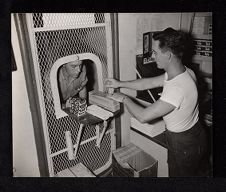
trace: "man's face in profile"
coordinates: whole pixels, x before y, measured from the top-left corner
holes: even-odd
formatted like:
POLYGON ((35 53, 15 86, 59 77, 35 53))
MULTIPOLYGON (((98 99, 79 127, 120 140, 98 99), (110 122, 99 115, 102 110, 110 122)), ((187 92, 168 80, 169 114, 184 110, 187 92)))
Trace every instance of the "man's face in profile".
POLYGON ((80 74, 82 65, 81 66, 82 62, 83 61, 78 60, 76 61, 72 61, 66 64, 65 67, 68 74, 70 76, 73 78, 78 78, 79 74, 80 74))

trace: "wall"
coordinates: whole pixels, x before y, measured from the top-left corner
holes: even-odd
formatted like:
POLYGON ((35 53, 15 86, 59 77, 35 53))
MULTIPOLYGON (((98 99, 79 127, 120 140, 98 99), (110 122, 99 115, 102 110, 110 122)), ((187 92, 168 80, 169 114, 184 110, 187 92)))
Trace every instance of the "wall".
MULTIPOLYGON (((208 85, 208 87, 211 91, 212 89, 212 77, 208 77, 208 76, 212 76, 212 58, 203 58, 195 56, 194 55, 193 62, 199 64, 200 70, 204 73, 204 77, 206 73, 207 74, 208 74, 206 78, 205 79, 205 81, 208 85)), ((190 30, 190 26, 191 20, 193 16, 198 17, 203 16, 212 16, 212 13, 210 12, 197 12, 195 13, 182 13, 181 25, 181 29, 185 31, 189 31, 190 30)), ((195 38, 202 39, 212 39, 212 35, 204 35, 199 34, 199 35, 193 33, 193 35, 195 38)), ((201 27, 202 25, 202 23, 201 23, 197 26, 201 27)), ((193 27, 195 28, 195 23, 193 27)))
POLYGON ((39 177, 40 175, 38 164, 37 153, 35 144, 34 133, 28 97, 25 81, 21 55, 19 47, 19 44, 16 32, 15 23, 13 17, 11 19, 11 40, 14 52, 17 67, 17 71, 12 72, 12 120, 13 140, 12 138, 13 144, 13 165, 16 170, 13 176, 22 177, 39 177))
MULTIPOLYGON (((129 14, 121 13, 119 15, 118 13, 119 43, 119 62, 120 80, 131 80, 136 78, 136 76, 133 69, 133 65, 135 64, 136 47, 136 21, 133 14, 129 14)), ((129 130, 130 132, 130 115, 125 108, 125 113, 122 114, 121 119, 121 141, 122 147, 130 142, 130 135, 129 130)), ((135 92, 130 90, 124 89, 122 87, 121 91, 128 94, 135 95, 135 92)))

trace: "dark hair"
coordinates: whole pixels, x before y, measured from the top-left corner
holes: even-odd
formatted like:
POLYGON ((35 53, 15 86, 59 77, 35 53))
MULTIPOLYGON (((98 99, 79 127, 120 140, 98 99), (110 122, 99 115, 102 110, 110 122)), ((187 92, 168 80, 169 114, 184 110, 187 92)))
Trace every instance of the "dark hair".
POLYGON ((163 52, 168 50, 170 51, 179 58, 182 58, 184 50, 185 50, 185 38, 184 34, 180 31, 175 30, 172 28, 168 28, 164 30, 163 31, 157 32, 153 34, 153 38, 154 40, 158 40, 160 43, 159 42, 159 47, 163 52))

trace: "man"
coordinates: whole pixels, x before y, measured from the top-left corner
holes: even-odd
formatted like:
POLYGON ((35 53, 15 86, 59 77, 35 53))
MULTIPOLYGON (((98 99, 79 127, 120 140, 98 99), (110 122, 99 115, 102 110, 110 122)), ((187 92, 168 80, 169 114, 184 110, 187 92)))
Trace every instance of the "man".
POLYGON ((60 69, 58 78, 59 82, 59 86, 61 95, 61 99, 64 105, 69 98, 76 96, 80 97, 82 99, 86 99, 87 97, 87 93, 86 84, 88 80, 86 74, 86 69, 85 65, 82 65, 82 61, 80 60, 77 60, 66 63, 60 69))
POLYGON ((196 84, 196 78, 194 72, 182 64, 182 58, 185 47, 184 34, 171 28, 168 28, 161 32, 156 32, 153 36, 154 41, 153 46, 153 55, 156 61, 158 68, 165 70, 165 74, 156 77, 140 79, 132 81, 118 81, 114 79, 106 79, 106 86, 115 88, 122 87, 138 90, 146 90, 163 86, 163 91, 160 98, 153 104, 145 108, 142 107, 133 102, 128 96, 120 93, 115 93, 112 98, 123 103, 131 114, 141 122, 145 123, 157 118, 162 117, 166 125, 166 138, 168 146, 168 154, 169 176, 199 176, 199 167, 202 163, 206 149, 206 135, 199 122, 198 95, 196 84))

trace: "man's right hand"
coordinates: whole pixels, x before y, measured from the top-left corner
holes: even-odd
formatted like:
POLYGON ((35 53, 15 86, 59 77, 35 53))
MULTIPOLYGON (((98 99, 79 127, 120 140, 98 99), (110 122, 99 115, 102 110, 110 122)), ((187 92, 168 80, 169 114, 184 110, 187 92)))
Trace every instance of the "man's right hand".
POLYGON ((119 81, 115 79, 109 78, 105 80, 105 85, 106 87, 115 88, 119 88, 120 86, 120 81, 119 81))
POLYGON ((70 108, 71 106, 70 100, 73 99, 71 97, 67 99, 65 106, 66 108, 70 108))

